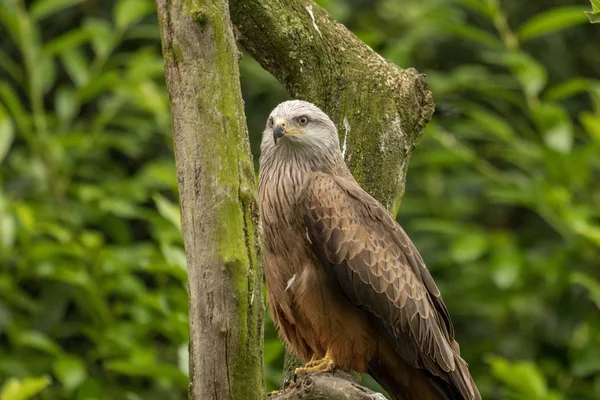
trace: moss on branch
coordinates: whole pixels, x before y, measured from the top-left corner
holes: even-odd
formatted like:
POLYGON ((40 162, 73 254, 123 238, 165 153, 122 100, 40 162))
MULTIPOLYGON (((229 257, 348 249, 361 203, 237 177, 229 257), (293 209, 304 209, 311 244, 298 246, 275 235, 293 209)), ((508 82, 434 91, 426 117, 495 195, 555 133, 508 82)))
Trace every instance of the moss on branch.
POLYGON ((256 226, 257 222, 255 182, 240 87, 236 48, 226 0, 157 0, 167 83, 172 111, 174 144, 182 214, 182 226, 188 266, 190 334, 190 399, 263 399, 262 324, 263 309, 262 292, 262 275, 256 226))
POLYGON ((231 16, 238 33, 238 40, 259 63, 276 77, 293 97, 311 101, 327 112, 337 124, 346 161, 359 183, 393 213, 397 212, 403 192, 408 160, 434 110, 431 93, 427 89, 425 77, 412 69, 402 69, 384 59, 337 22, 324 10, 312 1, 304 0, 230 0, 231 16))

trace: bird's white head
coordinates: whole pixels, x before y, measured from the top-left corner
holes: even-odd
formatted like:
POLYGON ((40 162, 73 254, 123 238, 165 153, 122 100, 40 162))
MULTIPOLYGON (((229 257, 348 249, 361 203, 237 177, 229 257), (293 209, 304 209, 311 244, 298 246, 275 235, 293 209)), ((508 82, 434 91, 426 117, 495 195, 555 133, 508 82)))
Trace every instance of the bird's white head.
POLYGON ((267 120, 266 128, 263 133, 262 144, 263 152, 271 150, 282 149, 297 151, 307 150, 311 153, 329 153, 339 151, 339 140, 336 126, 325 113, 312 103, 299 100, 291 100, 279 104, 271 113, 267 120))

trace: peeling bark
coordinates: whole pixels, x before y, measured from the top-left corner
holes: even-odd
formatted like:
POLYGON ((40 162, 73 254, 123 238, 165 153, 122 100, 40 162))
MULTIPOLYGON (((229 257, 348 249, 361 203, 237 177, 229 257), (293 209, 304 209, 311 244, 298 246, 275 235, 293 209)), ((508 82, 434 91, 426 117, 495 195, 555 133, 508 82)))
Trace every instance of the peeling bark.
POLYGON ((263 338, 262 325, 263 309, 262 288, 263 276, 258 254, 256 190, 239 80, 238 52, 234 42, 227 0, 157 0, 167 83, 172 111, 173 134, 182 216, 182 225, 189 275, 190 361, 190 400, 231 399, 247 400, 264 398, 262 343, 263 338))

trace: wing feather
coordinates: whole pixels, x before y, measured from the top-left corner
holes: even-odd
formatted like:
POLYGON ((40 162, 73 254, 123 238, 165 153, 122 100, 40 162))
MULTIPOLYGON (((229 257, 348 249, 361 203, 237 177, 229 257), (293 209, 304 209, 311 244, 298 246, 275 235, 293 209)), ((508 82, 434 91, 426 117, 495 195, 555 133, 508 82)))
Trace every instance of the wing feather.
POLYGON ((409 363, 415 367, 427 369, 430 373, 454 384, 469 399, 474 398, 470 375, 458 353, 454 340, 454 332, 448 312, 437 287, 418 252, 404 231, 380 204, 360 188, 353 179, 321 174, 316 174, 305 191, 306 212, 303 217, 313 249, 330 273, 337 281, 346 297, 355 305, 364 309, 376 316, 390 336, 394 338, 396 351, 409 363))

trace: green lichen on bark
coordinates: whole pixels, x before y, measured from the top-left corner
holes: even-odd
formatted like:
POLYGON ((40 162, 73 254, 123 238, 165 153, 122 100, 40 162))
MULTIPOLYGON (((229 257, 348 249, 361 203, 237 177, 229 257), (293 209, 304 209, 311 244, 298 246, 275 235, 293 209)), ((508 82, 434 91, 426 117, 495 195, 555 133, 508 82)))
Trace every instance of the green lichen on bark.
POLYGON ((263 305, 262 296, 262 272, 258 254, 256 192, 240 87, 236 48, 228 13, 228 3, 223 0, 157 0, 166 73, 173 118, 173 130, 182 214, 182 225, 188 263, 190 295, 190 399, 263 399, 262 326, 263 305))
POLYGON ((174 44, 171 48, 172 49, 171 53, 173 54, 174 59, 173 61, 178 63, 182 63, 183 61, 183 54, 181 49, 178 45, 174 44))

